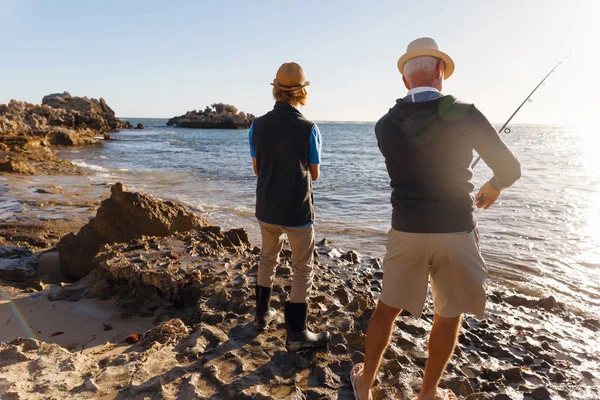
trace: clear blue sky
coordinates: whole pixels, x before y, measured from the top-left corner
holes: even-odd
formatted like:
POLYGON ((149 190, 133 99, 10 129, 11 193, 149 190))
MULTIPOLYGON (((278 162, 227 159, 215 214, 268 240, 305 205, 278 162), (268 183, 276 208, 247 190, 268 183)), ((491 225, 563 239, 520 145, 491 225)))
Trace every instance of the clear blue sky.
POLYGON ((573 56, 547 83, 519 117, 520 122, 571 123, 598 115, 597 89, 600 60, 600 1, 591 0, 465 1, 301 1, 297 2, 257 1, 46 1, 0 0, 0 104, 15 99, 38 103, 45 94, 67 90, 74 95, 105 98, 121 117, 169 117, 216 102, 230 103, 245 111, 260 115, 272 107, 270 82, 282 61, 297 61, 304 67, 311 84, 311 99, 304 112, 307 117, 317 120, 377 120, 405 91, 395 63, 409 41, 420 36, 433 36, 456 63, 456 72, 446 83, 444 91, 476 103, 493 122, 502 122, 554 64, 572 50, 573 56))

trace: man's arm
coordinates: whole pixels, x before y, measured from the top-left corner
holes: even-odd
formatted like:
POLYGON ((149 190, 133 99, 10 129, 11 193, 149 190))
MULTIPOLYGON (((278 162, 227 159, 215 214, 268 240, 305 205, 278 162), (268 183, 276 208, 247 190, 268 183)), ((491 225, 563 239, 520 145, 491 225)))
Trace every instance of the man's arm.
POLYGON ((309 167, 311 174, 312 180, 315 181, 319 178, 320 174, 321 151, 322 149, 322 138, 318 127, 315 123, 311 131, 309 155, 308 159, 309 163, 309 167))
POLYGON ((481 187, 476 197, 477 201, 477 207, 487 209, 492 206, 500 195, 500 191, 513 185, 521 176, 521 164, 517 158, 506 145, 494 128, 484 115, 473 105, 469 132, 474 148, 493 172, 493 177, 481 187))
POLYGON ((253 167, 255 175, 258 176, 258 171, 257 160, 256 158, 252 158, 253 163, 253 167))

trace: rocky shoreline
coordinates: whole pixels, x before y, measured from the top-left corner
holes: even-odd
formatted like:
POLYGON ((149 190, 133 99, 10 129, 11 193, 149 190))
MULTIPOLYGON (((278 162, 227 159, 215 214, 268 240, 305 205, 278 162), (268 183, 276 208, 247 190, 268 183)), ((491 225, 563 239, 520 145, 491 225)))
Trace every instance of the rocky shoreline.
POLYGON ((0 173, 11 173, 29 175, 46 174, 50 175, 81 174, 81 170, 67 161, 57 157, 50 147, 59 146, 85 146, 100 144, 98 137, 110 139, 109 133, 127 129, 133 129, 132 125, 117 118, 104 99, 71 96, 68 92, 58 94, 51 94, 44 97, 40 105, 20 101, 12 100, 7 104, 0 104, 0 173))
POLYGON ((217 103, 206 107, 204 111, 189 111, 183 115, 169 119, 167 123, 168 126, 175 126, 185 128, 216 129, 248 129, 256 117, 251 114, 243 112, 238 112, 237 108, 229 104, 217 103))
MULTIPOLYGON (((144 317, 153 323, 149 329, 131 331, 130 324, 106 343, 98 341, 58 345, 61 335, 48 337, 43 341, 30 338, 8 338, 0 344, 0 398, 46 398, 195 399, 353 399, 348 375, 353 363, 362 361, 366 329, 381 288, 381 259, 335 248, 326 238, 318 242, 315 285, 311 298, 310 327, 332 331, 332 339, 328 351, 289 354, 284 350, 285 331, 282 308, 291 283, 290 252, 286 245, 275 283, 273 303, 279 314, 276 326, 269 332, 258 334, 252 329, 253 289, 260 250, 251 244, 244 229, 224 231, 176 204, 161 201, 141 193, 131 193, 118 183, 111 190, 111 198, 103 201, 94 218, 75 235, 64 236, 57 250, 35 254, 26 250, 0 246, 0 275, 5 287, 21 287, 31 291, 44 290, 30 295, 59 308, 96 299, 111 299, 123 319, 144 317), (49 257, 66 260, 49 268, 42 260, 49 257), (133 221, 143 221, 133 229, 122 231, 133 221), (76 257, 76 250, 88 245, 89 249, 76 257), (69 276, 83 279, 69 284, 69 276)), ((490 283, 486 318, 479 321, 467 315, 456 351, 441 385, 453 389, 461 399, 600 399, 598 334, 600 326, 597 316, 577 315, 552 297, 537 299, 515 293, 496 283, 490 283)), ((397 321, 392 344, 384 356, 383 366, 376 383, 375 399, 411 399, 418 389, 427 355, 425 345, 433 317, 430 301, 420 319, 404 314, 397 321)), ((95 338, 116 323, 98 318, 95 338)))

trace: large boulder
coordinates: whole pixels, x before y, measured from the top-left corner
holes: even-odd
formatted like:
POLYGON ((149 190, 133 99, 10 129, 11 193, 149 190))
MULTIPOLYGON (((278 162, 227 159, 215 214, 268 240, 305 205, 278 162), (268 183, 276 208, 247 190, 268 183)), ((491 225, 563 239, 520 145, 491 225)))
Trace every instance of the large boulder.
POLYGON ((57 247, 59 252, 63 273, 74 279, 80 279, 97 267, 97 263, 93 260, 103 245, 131 241, 146 236, 167 236, 177 232, 181 232, 211 226, 205 218, 195 215, 181 205, 168 201, 161 201, 145 194, 126 191, 121 183, 117 183, 111 187, 111 197, 102 202, 96 216, 76 234, 70 233, 62 238, 57 247))
POLYGON ((168 120, 167 125, 188 128, 217 129, 248 129, 255 118, 254 115, 241 112, 238 113, 238 108, 228 104, 218 103, 208 107, 203 111, 189 111, 185 114, 168 120))

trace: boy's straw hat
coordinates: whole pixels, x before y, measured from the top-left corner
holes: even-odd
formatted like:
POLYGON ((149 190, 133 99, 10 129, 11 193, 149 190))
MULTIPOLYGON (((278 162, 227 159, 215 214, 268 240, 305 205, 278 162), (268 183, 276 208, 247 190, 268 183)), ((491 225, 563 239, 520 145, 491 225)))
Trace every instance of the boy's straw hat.
POLYGON ((272 85, 284 91, 292 91, 301 89, 309 85, 311 82, 306 81, 303 69, 300 65, 294 62, 289 62, 281 65, 277 72, 276 77, 271 84, 272 85))

